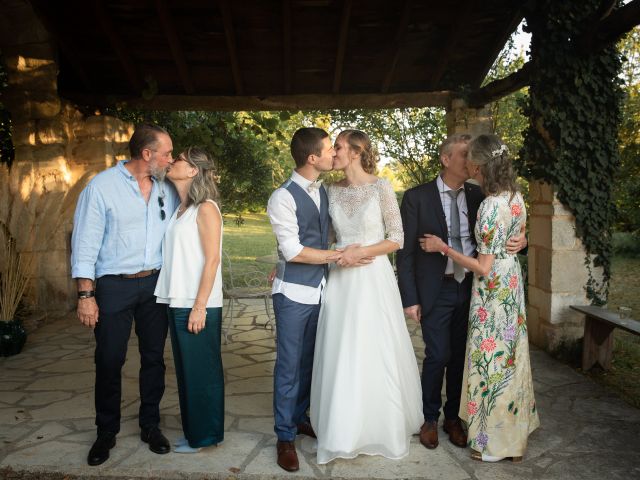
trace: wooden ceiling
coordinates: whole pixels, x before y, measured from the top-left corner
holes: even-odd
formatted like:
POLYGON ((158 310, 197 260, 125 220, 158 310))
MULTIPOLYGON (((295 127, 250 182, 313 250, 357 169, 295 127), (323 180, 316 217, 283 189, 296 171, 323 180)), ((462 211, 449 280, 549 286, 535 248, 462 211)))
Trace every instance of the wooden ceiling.
POLYGON ((60 48, 59 92, 64 97, 94 105, 104 105, 125 99, 132 103, 155 108, 188 109, 285 109, 364 106, 443 105, 448 101, 448 92, 478 88, 507 39, 521 21, 520 2, 513 0, 453 0, 445 1, 406 0, 31 0, 33 7, 60 48))

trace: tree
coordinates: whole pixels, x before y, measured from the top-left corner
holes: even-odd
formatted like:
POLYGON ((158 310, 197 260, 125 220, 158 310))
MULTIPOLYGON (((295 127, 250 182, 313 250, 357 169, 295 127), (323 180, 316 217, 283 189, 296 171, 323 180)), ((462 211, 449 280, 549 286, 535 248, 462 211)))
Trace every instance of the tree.
MULTIPOLYGON (((512 155, 517 155, 523 144, 523 133, 529 122, 522 112, 522 107, 528 96, 528 88, 524 88, 492 103, 490 107, 492 112, 493 130, 507 145, 512 155)), ((517 30, 509 39, 505 46, 496 59, 483 84, 485 85, 495 80, 503 78, 519 70, 525 63, 524 52, 517 50, 514 40, 517 30)))
POLYGON ((220 189, 223 211, 239 214, 246 210, 258 210, 263 209, 272 190, 287 177, 292 166, 289 150, 289 139, 301 118, 301 114, 285 112, 174 112, 142 111, 123 108, 108 110, 104 112, 134 123, 153 122, 166 128, 172 137, 176 154, 190 145, 198 145, 204 148, 214 156, 220 177, 220 189))
POLYGON ((640 232, 640 89, 640 29, 636 27, 620 41, 618 47, 625 60, 623 64, 621 75, 623 81, 624 101, 622 108, 622 121, 619 133, 619 147, 621 162, 615 181, 617 186, 614 193, 614 198, 617 210, 617 219, 616 226, 618 230, 640 232))
POLYGON ((432 108, 407 108, 399 109, 330 111, 332 131, 336 133, 347 128, 355 128, 365 131, 377 147, 381 156, 389 158, 391 166, 400 181, 408 188, 430 180, 440 171, 438 148, 446 136, 446 130, 443 110, 432 108))

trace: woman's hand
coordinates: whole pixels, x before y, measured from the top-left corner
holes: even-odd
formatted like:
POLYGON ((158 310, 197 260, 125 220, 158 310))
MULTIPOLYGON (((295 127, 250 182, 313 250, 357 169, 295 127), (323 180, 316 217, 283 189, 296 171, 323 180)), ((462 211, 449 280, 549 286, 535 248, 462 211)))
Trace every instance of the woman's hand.
POLYGON ((202 307, 193 307, 190 313, 188 323, 188 331, 194 334, 197 334, 203 330, 205 326, 206 318, 206 308, 202 307))
POLYGON ((360 266, 371 263, 374 258, 366 255, 365 249, 359 245, 361 244, 351 244, 342 251, 341 258, 335 263, 342 267, 347 267, 360 266))
POLYGON ((420 246, 424 251, 429 252, 436 252, 441 253, 446 249, 447 245, 437 236, 430 234, 424 234, 424 236, 419 239, 420 246))

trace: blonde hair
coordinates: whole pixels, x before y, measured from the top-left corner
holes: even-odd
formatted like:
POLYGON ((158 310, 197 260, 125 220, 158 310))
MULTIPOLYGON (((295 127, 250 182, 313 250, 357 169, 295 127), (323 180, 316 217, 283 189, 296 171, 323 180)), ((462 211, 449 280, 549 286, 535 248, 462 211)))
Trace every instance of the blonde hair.
POLYGON ((341 131, 337 138, 345 138, 351 149, 358 154, 359 154, 362 167, 368 174, 376 174, 376 165, 379 159, 377 151, 373 146, 367 134, 359 130, 351 129, 341 131))
POLYGON ((215 170, 215 164, 211 156, 203 149, 199 147, 189 147, 181 154, 191 166, 196 167, 197 171, 189 190, 188 195, 190 203, 197 205, 209 199, 213 200, 219 204, 219 192, 216 184, 218 179, 215 170))

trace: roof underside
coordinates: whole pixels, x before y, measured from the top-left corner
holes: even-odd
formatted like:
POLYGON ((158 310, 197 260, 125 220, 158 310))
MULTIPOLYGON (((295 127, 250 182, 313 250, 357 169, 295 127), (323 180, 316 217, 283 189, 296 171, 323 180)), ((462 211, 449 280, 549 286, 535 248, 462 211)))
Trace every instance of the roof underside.
POLYGON ((512 0, 407 1, 371 0, 146 0, 62 1, 32 0, 32 4, 59 46, 60 56, 59 92, 63 97, 83 99, 97 105, 112 103, 116 99, 145 97, 149 99, 173 99, 174 109, 183 100, 190 108, 214 105, 217 97, 241 109, 247 107, 248 98, 279 98, 280 107, 301 108, 300 99, 318 96, 333 105, 331 99, 362 99, 364 106, 384 105, 385 100, 403 94, 437 104, 436 95, 418 97, 414 94, 478 88, 509 35, 521 20, 518 3, 512 0))

